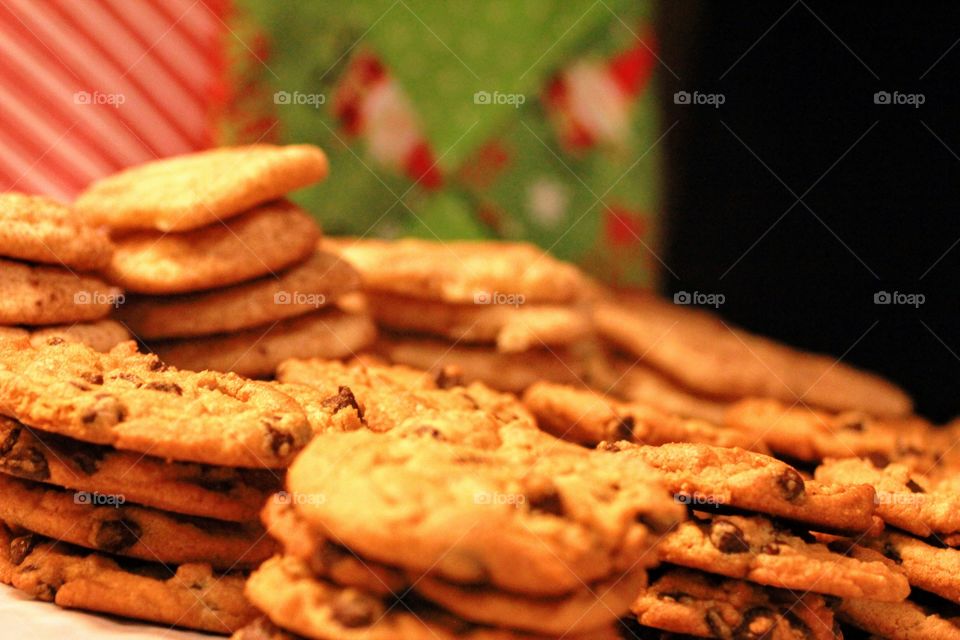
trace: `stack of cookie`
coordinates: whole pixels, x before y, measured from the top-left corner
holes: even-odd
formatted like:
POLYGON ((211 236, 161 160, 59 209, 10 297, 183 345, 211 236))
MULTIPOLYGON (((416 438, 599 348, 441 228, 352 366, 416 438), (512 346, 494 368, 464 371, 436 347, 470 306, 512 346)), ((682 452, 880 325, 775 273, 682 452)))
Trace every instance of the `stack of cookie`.
POLYGON ((331 308, 332 301, 358 287, 358 276, 345 262, 316 249, 321 230, 306 212, 282 198, 291 191, 324 179, 328 160, 318 148, 306 145, 281 147, 258 145, 218 149, 162 160, 129 169, 93 184, 76 202, 77 210, 89 221, 111 227, 117 248, 105 272, 110 280, 139 295, 128 300, 119 315, 138 338, 170 364, 196 370, 233 371, 251 377, 269 377, 279 362, 297 354, 334 358, 348 356, 372 342, 375 332, 372 322, 364 315, 350 315, 331 308))
POLYGON ((0 523, 0 580, 56 604, 228 634, 249 621, 254 613, 242 595, 246 571, 271 556, 275 547, 256 518, 263 503, 281 485, 282 470, 313 433, 299 404, 267 383, 214 372, 193 373, 166 367, 153 355, 142 355, 130 341, 103 355, 81 345, 58 342, 34 348, 25 339, 0 341, 0 523))
POLYGON ((94 273, 107 268, 114 248, 106 234, 82 223, 69 207, 45 197, 8 192, 0 196, 0 338, 29 337, 38 345, 52 338, 88 344, 99 350, 106 350, 130 337, 123 326, 105 318, 124 299, 121 290, 110 286, 94 273))
POLYGON ((263 514, 271 534, 279 540, 283 552, 260 567, 247 583, 247 596, 267 617, 236 638, 303 636, 320 640, 351 638, 398 640, 422 638, 617 638, 617 624, 646 582, 646 569, 657 561, 652 545, 683 516, 683 509, 653 477, 652 469, 633 458, 579 448, 539 432, 532 417, 516 399, 476 383, 465 386, 445 371, 433 378, 407 368, 356 362, 347 365, 314 360, 286 362, 277 373, 284 385, 308 384, 325 395, 336 388, 340 401, 331 407, 344 430, 318 435, 290 468, 285 492, 269 503, 263 514))
POLYGON ((572 265, 562 263, 532 245, 500 242, 436 242, 409 239, 394 241, 341 238, 325 244, 342 255, 360 271, 370 313, 384 331, 377 346, 378 352, 391 361, 433 371, 451 365, 459 367, 468 380, 479 380, 501 390, 520 391, 539 379, 580 384, 590 378, 597 355, 591 336, 590 320, 580 304, 587 288, 586 278, 572 265))
POLYGON ((719 421, 729 404, 745 398, 769 398, 791 403, 795 402, 832 411, 860 410, 878 416, 903 416, 910 413, 913 403, 904 391, 878 376, 858 370, 833 358, 799 351, 732 326, 707 311, 671 303, 652 295, 621 294, 602 297, 593 305, 593 321, 597 331, 620 355, 615 393, 623 398, 654 404, 667 411, 677 411, 687 416, 719 421))

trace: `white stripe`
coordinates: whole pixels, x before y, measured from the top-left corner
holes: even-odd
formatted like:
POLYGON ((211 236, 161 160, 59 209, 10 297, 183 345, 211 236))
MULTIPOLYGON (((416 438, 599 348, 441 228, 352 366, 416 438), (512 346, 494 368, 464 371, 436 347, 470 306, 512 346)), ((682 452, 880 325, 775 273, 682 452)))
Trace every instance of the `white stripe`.
MULTIPOLYGON (((63 182, 62 176, 57 176, 51 171, 43 167, 42 163, 36 163, 34 159, 30 159, 17 148, 16 144, 8 140, 0 140, 0 184, 4 190, 14 189, 18 191, 43 194, 61 199, 68 202, 72 200, 77 189, 75 185, 69 185, 63 182)), ((5 137, 4 131, 0 128, 0 139, 5 137)))

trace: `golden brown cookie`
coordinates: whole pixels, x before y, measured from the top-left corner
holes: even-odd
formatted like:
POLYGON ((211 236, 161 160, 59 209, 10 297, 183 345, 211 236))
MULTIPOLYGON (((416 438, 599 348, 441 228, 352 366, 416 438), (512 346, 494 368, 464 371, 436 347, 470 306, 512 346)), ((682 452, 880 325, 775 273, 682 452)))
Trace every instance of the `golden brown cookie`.
POLYGON ((779 527, 767 519, 759 517, 717 516, 711 519, 682 522, 659 542, 658 549, 662 561, 708 572, 803 593, 809 591, 847 598, 866 598, 895 603, 906 598, 910 590, 906 577, 895 568, 880 560, 866 561, 831 551, 826 545, 779 527))
POLYGON ((651 295, 598 301, 592 315, 598 332, 620 348, 681 383, 685 388, 716 398, 771 397, 791 403, 800 400, 808 404, 836 411, 861 410, 877 415, 904 415, 910 412, 913 403, 904 391, 876 375, 855 369, 831 357, 802 352, 726 324, 720 318, 702 310, 676 305, 651 295))
POLYGON ((262 203, 322 180, 328 172, 327 158, 319 148, 309 145, 278 146, 257 144, 248 146, 226 147, 163 159, 132 167, 93 183, 75 201, 75 208, 88 222, 120 229, 128 228, 182 231, 218 223, 262 203))
POLYGON ((680 418, 641 403, 623 403, 590 390, 546 382, 538 382, 527 389, 523 396, 524 403, 536 417, 541 428, 558 437, 589 446, 594 446, 605 440, 627 440, 652 446, 674 442, 691 442, 727 447, 741 447, 763 453, 767 451, 762 441, 750 433, 722 427, 701 420, 680 418))
POLYGON ((162 297, 136 297, 129 300, 119 309, 119 317, 141 340, 203 336, 240 331, 314 311, 336 301, 341 295, 356 290, 360 284, 358 273, 344 261, 332 254, 317 251, 304 261, 274 275, 266 275, 256 280, 201 293, 162 297))
POLYGON ((282 361, 295 357, 340 358, 351 357, 371 344, 376 338, 376 329, 368 316, 347 314, 336 310, 322 310, 232 334, 154 343, 151 348, 163 361, 175 366, 196 370, 231 371, 247 377, 270 377, 282 361))
MULTIPOLYGON (((394 606, 380 598, 352 588, 344 588, 313 577, 305 566, 297 560, 278 556, 266 562, 252 574, 246 588, 246 594, 252 603, 283 629, 317 640, 535 640, 548 638, 506 629, 472 625, 436 608, 421 604, 394 606)), ((593 630, 587 634, 562 634, 568 640, 614 640, 619 637, 613 626, 593 630)))
POLYGON ((637 362, 621 357, 614 357, 612 368, 612 380, 601 388, 610 388, 610 393, 630 402, 636 402, 649 405, 669 413, 684 417, 701 419, 717 424, 723 424, 725 412, 729 406, 728 402, 697 394, 685 388, 656 370, 647 366, 642 362, 637 362))
POLYGON ((361 272, 366 290, 450 303, 520 305, 531 303, 564 303, 574 301, 585 291, 586 285, 583 275, 572 265, 558 261, 542 250, 529 244, 504 242, 434 241, 406 239, 395 241, 349 238, 324 241, 324 246, 339 252, 361 272))
POLYGON ((280 200, 264 204, 229 220, 193 230, 175 233, 152 231, 135 231, 116 237, 116 250, 106 273, 107 279, 133 292, 155 294, 174 294, 199 291, 234 284, 266 275, 273 275, 287 267, 303 260, 312 254, 320 231, 310 215, 290 202, 280 200))
POLYGON ((180 371, 163 365, 154 355, 137 354, 134 342, 124 343, 105 355, 78 344, 56 343, 33 349, 26 340, 4 340, 0 342, 0 412, 34 428, 79 440, 176 460, 240 467, 285 467, 313 434, 302 408, 291 398, 268 385, 227 374, 180 371))
POLYGON ((475 344, 495 344, 498 351, 505 353, 523 352, 548 346, 552 347, 568 345, 590 335, 591 327, 587 315, 572 306, 529 304, 519 305, 463 303, 455 304, 419 299, 413 297, 371 292, 368 296, 368 308, 378 324, 394 331, 423 333, 448 338, 458 343, 475 344))
POLYGON ((256 616, 256 612, 243 595, 245 577, 240 573, 217 573, 207 564, 193 563, 174 567, 119 559, 62 543, 56 543, 30 532, 12 532, 0 523, 0 580, 41 600, 52 601, 61 607, 86 610, 223 634, 241 628, 256 616))
POLYGON ((463 346, 432 339, 381 335, 373 350, 391 362, 437 372, 449 366, 461 371, 465 380, 482 382, 490 386, 505 391, 520 392, 540 379, 567 384, 584 384, 590 380, 592 367, 588 357, 564 348, 534 350, 521 353, 498 353, 491 349, 475 346, 463 346))
POLYGON ((179 515, 126 503, 124 495, 66 491, 0 474, 0 520, 51 538, 95 550, 149 561, 176 564, 200 562, 225 570, 255 566, 270 556, 275 546, 258 523, 236 523, 179 515))
POLYGON ((73 273, 65 269, 51 266, 39 266, 0 259, 0 324, 11 325, 47 325, 100 320, 124 300, 121 290, 111 286, 94 276, 73 273))
POLYGON ((0 416, 0 473, 83 492, 123 495, 127 501, 173 512, 239 522, 255 520, 261 507, 271 493, 281 487, 283 477, 268 470, 243 470, 226 467, 167 461, 154 457, 81 442, 53 434, 33 430, 10 418, 0 416))
POLYGON ((796 523, 817 531, 867 533, 882 529, 882 522, 874 514, 875 491, 868 485, 836 485, 807 480, 793 467, 772 457, 736 448, 728 448, 692 443, 672 443, 654 447, 620 441, 615 443, 602 443, 598 449, 641 461, 656 470, 659 479, 673 492, 676 499, 692 508, 709 511, 745 511, 765 514, 796 523))
POLYGON ((32 345, 39 348, 52 339, 55 340, 59 339, 67 342, 84 344, 97 351, 107 352, 119 344, 131 339, 130 333, 124 325, 114 320, 107 319, 93 322, 51 327, 30 331, 30 340, 32 345))
POLYGON ((740 580, 718 579, 714 576, 684 569, 669 568, 638 596, 632 607, 640 624, 675 633, 707 638, 765 638, 781 640, 832 640, 841 637, 833 613, 819 594, 767 588, 740 580))
POLYGON ((960 619, 943 617, 932 611, 909 600, 897 603, 879 602, 866 599, 850 599, 841 601, 838 606, 838 614, 841 619, 872 634, 879 638, 889 638, 899 640, 956 640, 960 635, 960 619))
POLYGON ((66 205, 46 197, 12 192, 0 194, 0 255, 20 260, 65 266, 82 271, 96 271, 106 266, 113 250, 113 246, 106 232, 87 225, 66 205))

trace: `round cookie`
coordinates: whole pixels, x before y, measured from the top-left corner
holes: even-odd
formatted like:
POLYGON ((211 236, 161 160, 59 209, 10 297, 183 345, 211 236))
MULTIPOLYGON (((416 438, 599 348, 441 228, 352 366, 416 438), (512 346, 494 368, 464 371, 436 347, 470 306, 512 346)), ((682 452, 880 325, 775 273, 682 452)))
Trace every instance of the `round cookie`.
POLYGON ((131 339, 130 333, 123 324, 116 321, 107 319, 94 322, 60 326, 56 326, 30 331, 30 341, 32 346, 41 347, 52 339, 59 339, 66 342, 84 344, 99 352, 107 352, 119 344, 131 339))
POLYGON ((281 487, 281 478, 268 470, 243 470, 226 467, 167 461, 154 457, 81 442, 53 434, 35 431, 10 418, 0 416, 0 473, 82 492, 123 495, 127 501, 172 512, 239 522, 255 520, 260 509, 271 493, 281 487))
POLYGON ((114 247, 107 234, 84 223, 68 206, 46 197, 12 192, 0 194, 0 255, 25 261, 62 265, 83 271, 95 271, 107 266, 114 247))
POLYGON ((851 599, 841 601, 838 606, 838 614, 841 619, 872 634, 877 638, 895 638, 899 640, 956 640, 960 635, 960 619, 943 617, 909 600, 897 603, 879 602, 866 599, 851 599))
POLYGON ((130 228, 182 231, 218 223, 266 201, 277 199, 292 191, 322 180, 328 172, 327 158, 319 148, 309 145, 280 146, 257 144, 248 146, 226 147, 158 160, 127 169, 93 183, 74 203, 76 209, 89 223, 121 229, 130 228))
POLYGON ((601 387, 610 389, 611 393, 626 401, 647 404, 669 413, 684 417, 705 420, 719 425, 723 423, 729 403, 696 394, 682 387, 661 373, 639 362, 633 362, 621 357, 614 357, 611 374, 614 379, 601 387))
POLYGON ((359 275, 351 266, 334 255, 318 251, 304 261, 277 274, 264 276, 256 280, 206 292, 167 297, 147 297, 130 299, 119 310, 119 317, 141 340, 202 336, 239 331, 304 314, 331 303, 344 294, 355 290, 360 286, 359 275))
POLYGON ((41 600, 52 601, 61 607, 86 610, 216 633, 229 633, 242 627, 253 619, 257 613, 243 595, 245 577, 239 573, 215 573, 208 564, 184 564, 174 569, 158 564, 147 564, 122 560, 62 543, 55 543, 33 533, 13 533, 0 523, 0 580, 41 600))
POLYGON ((273 554, 274 545, 257 523, 235 523, 178 515, 122 502, 122 496, 61 490, 0 474, 0 520, 51 538, 95 550, 155 562, 178 564, 200 562, 225 570, 255 566, 273 554))
POLYGON ((0 259, 0 325, 46 325, 100 320, 124 299, 120 290, 93 276, 72 273, 62 268, 47 266, 39 266, 0 259))
POLYGON ((802 352, 726 324, 718 317, 705 311, 674 304, 651 295, 631 296, 621 295, 615 300, 600 300, 595 303, 593 317, 597 331, 612 343, 693 391, 714 398, 735 399, 747 397, 769 397, 792 403, 801 399, 807 404, 837 411, 862 410, 875 415, 907 415, 912 410, 912 401, 904 391, 879 376, 856 369, 828 356, 802 352))
POLYGON ((199 291, 234 284, 276 272, 303 260, 313 253, 320 231, 313 219, 303 210, 289 202, 280 200, 264 204, 224 222, 216 222, 203 228, 177 233, 166 233, 155 231, 135 231, 115 238, 116 250, 105 273, 109 280, 132 292, 154 294, 173 294, 199 291))
POLYGON ((378 324, 395 331, 416 332, 445 337, 455 342, 495 344, 498 351, 505 353, 523 352, 546 346, 561 346, 570 344, 591 334, 591 327, 587 316, 573 307, 553 305, 453 304, 397 295, 372 292, 368 294, 368 307, 378 324))
POLYGON ((179 367, 197 370, 230 371, 251 378, 271 376, 281 362, 294 357, 346 358, 365 348, 376 338, 376 328, 367 316, 346 314, 336 310, 322 310, 229 335, 196 338, 151 344, 151 348, 163 361, 179 367))
POLYGON ((505 303, 510 305, 532 303, 566 303, 577 299, 586 289, 585 277, 574 266, 557 260, 535 246, 527 243, 451 241, 438 242, 415 239, 392 241, 350 238, 339 238, 334 241, 325 241, 324 246, 339 252, 361 272, 366 290, 451 303, 476 304, 505 303))
POLYGON ((682 507, 657 483, 651 469, 634 461, 620 466, 613 457, 570 446, 522 448, 514 445, 488 450, 443 441, 443 433, 389 437, 363 430, 345 433, 329 433, 316 437, 288 470, 287 489, 294 497, 297 511, 311 529, 324 532, 364 558, 417 573, 429 572, 457 584, 486 584, 519 593, 542 595, 564 595, 592 582, 648 565, 653 556, 647 552, 656 539, 652 531, 664 531, 684 515, 682 507))
POLYGON ((96 444, 101 444, 175 460, 239 467, 285 467, 312 435, 312 430, 300 406, 288 396, 263 383, 247 380, 231 374, 183 372, 163 365, 155 356, 136 353, 136 345, 130 341, 103 355, 82 345, 57 342, 33 349, 26 340, 0 340, 0 412, 37 429, 96 444))
MULTIPOLYGON (((413 605, 392 607, 381 599, 355 589, 339 587, 331 583, 314 578, 303 564, 292 558, 275 557, 267 561, 251 575, 246 588, 247 598, 275 623, 290 631, 317 640, 538 640, 547 640, 542 636, 528 635, 516 631, 473 625, 432 607, 413 605)), ((564 634, 569 640, 615 640, 619 636, 611 625, 584 635, 564 634)))

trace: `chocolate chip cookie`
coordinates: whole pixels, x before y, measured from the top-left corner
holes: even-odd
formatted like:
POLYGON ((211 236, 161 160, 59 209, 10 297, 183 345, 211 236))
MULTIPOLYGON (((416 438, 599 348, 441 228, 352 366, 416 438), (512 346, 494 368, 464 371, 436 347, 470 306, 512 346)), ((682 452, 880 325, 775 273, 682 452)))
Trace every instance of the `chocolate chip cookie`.
POLYGON ((11 325, 46 325, 92 321, 102 319, 123 300, 122 291, 91 275, 73 273, 60 267, 34 265, 0 259, 0 324, 11 325))
POLYGON ((219 223, 261 203, 281 197, 290 192, 322 180, 329 170, 325 154, 319 148, 309 145, 278 146, 263 144, 246 146, 227 147, 162 159, 129 168, 93 183, 75 202, 75 208, 89 223, 121 229, 125 228, 156 229, 162 231, 182 231, 219 223))
POLYGON ((905 601, 896 603, 880 602, 863 599, 843 600, 838 606, 838 614, 841 619, 882 638, 895 638, 899 640, 954 640, 960 636, 960 618, 945 618, 911 601, 905 601))
POLYGON ((593 391, 547 382, 537 382, 524 392, 523 401, 536 417, 541 428, 559 437, 592 447, 605 440, 626 440, 651 445, 658 445, 673 442, 694 442, 726 447, 740 447, 766 453, 766 446, 751 433, 720 427, 701 420, 677 418, 645 404, 620 402, 593 391))
POLYGON ((81 271, 95 271, 105 267, 114 248, 107 233, 87 225, 66 205, 46 197, 12 192, 0 194, 0 256, 26 261, 66 266, 81 271))
POLYGON ((761 587, 745 581, 732 579, 718 579, 714 576, 684 569, 669 568, 638 596, 632 607, 640 624, 672 632, 707 638, 764 638, 788 640, 832 640, 841 637, 833 613, 820 595, 761 587))
POLYGON ((178 515, 125 503, 125 496, 62 490, 0 474, 0 520, 51 538, 95 550, 149 561, 175 564, 190 563, 208 563, 217 568, 226 570, 255 566, 272 554, 274 545, 257 523, 228 523, 215 520, 178 515))
POLYGON ((280 363, 294 357, 313 357, 330 359, 351 357, 371 344, 376 339, 376 328, 368 316, 344 313, 335 309, 321 310, 231 334, 152 343, 150 347, 163 361, 178 367, 194 370, 231 371, 246 377, 259 378, 272 376, 280 363))
POLYGON ((33 430, 12 419, 0 416, 0 473, 83 492, 122 495, 128 501, 172 512, 239 522, 255 520, 261 507, 271 494, 280 488, 281 478, 268 470, 244 470, 225 467, 167 461, 137 453, 121 451, 110 447, 85 443, 54 434, 33 430))
POLYGON ((685 521, 662 539, 658 546, 660 556, 665 562, 784 589, 829 594, 845 598, 866 598, 888 602, 902 601, 909 593, 908 579, 900 572, 881 561, 864 561, 831 551, 827 546, 810 537, 806 540, 797 533, 777 526, 767 519, 758 517, 718 516, 711 519, 685 521))
POLYGON ((320 231, 308 213, 286 201, 276 201, 261 205, 232 219, 195 230, 172 233, 153 231, 135 231, 116 237, 116 249, 105 273, 109 280, 132 292, 155 294, 173 294, 193 292, 225 286, 276 273, 305 259, 313 253, 320 231))
POLYGON ((126 343, 103 355, 82 345, 62 343, 48 344, 35 350, 26 341, 0 340, 0 412, 39 430, 51 432, 85 442, 104 445, 170 459, 236 467, 284 467, 313 434, 302 408, 292 399, 267 385, 228 374, 187 372, 164 366, 155 356, 136 353, 135 343, 126 343))
POLYGON ((41 600, 52 601, 62 607, 86 610, 223 634, 240 628, 256 617, 256 612, 243 595, 245 577, 239 573, 218 574, 207 564, 185 564, 175 567, 123 560, 62 543, 56 543, 36 534, 23 531, 13 532, 0 523, 0 580, 41 600))
POLYGON ((71 343, 79 343, 84 344, 97 351, 107 352, 119 344, 131 340, 131 335, 124 325, 114 320, 105 319, 93 322, 49 327, 28 332, 32 346, 39 348, 49 341, 58 339, 71 343))
POLYGON ((637 459, 652 467, 678 501, 700 510, 715 511, 737 510, 767 514, 821 531, 865 533, 882 529, 882 522, 873 515, 875 494, 872 487, 865 485, 835 485, 805 480, 796 469, 777 459, 740 449, 716 447, 702 444, 676 443, 653 447, 622 442, 602 443, 598 449, 637 459))
POLYGON ((358 273, 344 261, 329 253, 316 252, 306 260, 279 273, 229 287, 201 293, 164 297, 137 297, 129 300, 121 307, 119 317, 143 340, 211 335, 248 329, 314 311, 336 301, 342 295, 358 288, 360 284, 358 273))

